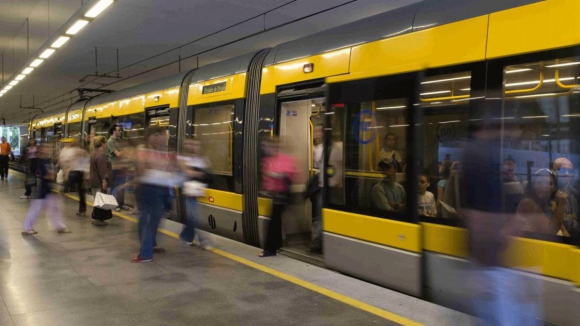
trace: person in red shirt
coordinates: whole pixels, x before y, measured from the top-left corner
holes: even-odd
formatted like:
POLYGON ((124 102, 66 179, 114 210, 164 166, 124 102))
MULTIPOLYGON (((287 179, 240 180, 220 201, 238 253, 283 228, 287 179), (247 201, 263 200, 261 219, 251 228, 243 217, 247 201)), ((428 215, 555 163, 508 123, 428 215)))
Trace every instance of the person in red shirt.
POLYGON ((281 217, 284 210, 290 201, 290 186, 295 180, 296 176, 295 163, 293 158, 280 152, 279 140, 269 138, 262 142, 262 148, 265 155, 262 159, 261 163, 262 181, 262 188, 273 200, 271 218, 266 235, 264 249, 259 255, 261 257, 275 256, 278 250, 282 245, 281 217))

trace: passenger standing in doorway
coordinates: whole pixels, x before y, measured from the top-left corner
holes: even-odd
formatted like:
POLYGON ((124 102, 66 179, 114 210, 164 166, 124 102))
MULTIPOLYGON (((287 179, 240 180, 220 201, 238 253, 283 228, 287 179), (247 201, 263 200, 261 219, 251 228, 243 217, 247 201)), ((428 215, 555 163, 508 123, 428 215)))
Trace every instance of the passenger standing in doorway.
POLYGON ((38 162, 37 153, 38 149, 36 145, 36 140, 33 138, 29 140, 29 146, 24 150, 24 154, 22 157, 22 163, 26 165, 26 172, 27 174, 25 182, 25 194, 19 198, 24 199, 30 199, 32 194, 32 186, 35 185, 38 162))
POLYGON ((378 158, 378 162, 384 161, 390 163, 392 163, 395 168, 397 172, 401 172, 403 164, 401 155, 399 151, 395 149, 397 139, 395 134, 389 132, 384 139, 384 147, 380 150, 378 158))
MULTIPOLYGON (((102 136, 97 136, 93 138, 93 145, 94 149, 90 157, 90 174, 89 185, 92 190, 94 196, 96 196, 97 192, 101 191, 106 193, 107 189, 110 184, 110 180, 112 173, 111 163, 109 162, 105 153, 105 138, 102 136)), ((104 221, 109 216, 103 216, 102 211, 97 208, 93 208, 92 220, 92 224, 96 226, 105 226, 109 224, 104 221)))
POLYGON ((312 212, 314 232, 313 242, 310 251, 314 253, 322 254, 322 248, 323 244, 322 239, 322 197, 323 177, 322 170, 324 165, 323 126, 318 124, 314 129, 314 140, 315 144, 314 149, 314 169, 316 169, 320 172, 310 177, 315 178, 311 182, 316 182, 317 187, 315 189, 310 195, 310 199, 312 206, 312 212))
POLYGON ((116 188, 126 183, 127 179, 123 162, 121 158, 124 153, 124 150, 121 138, 122 134, 122 128, 118 125, 114 125, 109 129, 110 137, 107 142, 107 157, 112 166, 112 184, 111 189, 116 192, 115 195, 118 205, 118 207, 114 210, 118 212, 124 208, 124 200, 125 190, 121 188, 116 188))
POLYGON ((262 170, 262 186, 263 190, 269 193, 273 201, 271 218, 266 235, 264 248, 263 252, 259 254, 259 257, 275 256, 278 250, 282 245, 282 228, 281 219, 283 211, 290 202, 290 186, 296 177, 295 164, 292 158, 280 152, 280 145, 278 139, 266 139, 262 144, 262 146, 265 157, 262 158, 261 166, 262 170))
POLYGON ((145 146, 138 148, 136 153, 137 165, 137 178, 138 184, 137 198, 139 209, 139 236, 141 245, 139 254, 130 261, 134 263, 148 262, 152 261, 154 252, 165 252, 163 248, 157 246, 156 240, 157 230, 165 209, 164 205, 168 199, 169 194, 168 189, 180 183, 180 178, 177 173, 176 153, 166 151, 167 147, 167 134, 163 128, 155 127, 150 127, 147 131, 147 136, 145 146))
POLYGON ((53 225, 59 233, 69 233, 71 232, 64 223, 62 211, 62 197, 58 194, 51 193, 51 188, 54 177, 50 161, 51 151, 51 147, 46 143, 41 145, 38 151, 38 167, 40 172, 41 182, 37 190, 39 195, 32 201, 23 225, 22 235, 33 235, 38 233, 33 227, 35 222, 42 212, 46 212, 53 225))
POLYGON ((8 178, 8 169, 9 155, 10 157, 11 155, 14 160, 14 154, 13 154, 11 146, 7 141, 5 137, 1 137, 0 150, 0 179, 3 180, 8 178))
MULTIPOLYGON (((211 182, 211 175, 209 171, 210 163, 208 159, 201 154, 201 141, 196 139, 186 139, 184 143, 184 155, 178 157, 178 162, 183 172, 188 180, 194 180, 207 185, 211 182)), ((197 198, 189 195, 186 199, 186 206, 187 218, 186 223, 180 235, 180 239, 184 241, 188 245, 193 245, 195 236, 197 236, 201 247, 205 249, 211 248, 211 244, 207 238, 201 236, 196 230, 197 198)))

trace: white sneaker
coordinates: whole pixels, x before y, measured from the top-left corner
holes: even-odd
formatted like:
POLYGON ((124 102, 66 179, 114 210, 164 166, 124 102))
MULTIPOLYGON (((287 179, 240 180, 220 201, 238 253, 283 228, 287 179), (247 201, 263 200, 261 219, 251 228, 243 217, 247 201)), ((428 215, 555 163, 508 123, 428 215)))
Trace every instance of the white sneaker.
POLYGON ((24 196, 20 196, 20 199, 29 199, 32 197, 30 196, 22 195, 24 196))

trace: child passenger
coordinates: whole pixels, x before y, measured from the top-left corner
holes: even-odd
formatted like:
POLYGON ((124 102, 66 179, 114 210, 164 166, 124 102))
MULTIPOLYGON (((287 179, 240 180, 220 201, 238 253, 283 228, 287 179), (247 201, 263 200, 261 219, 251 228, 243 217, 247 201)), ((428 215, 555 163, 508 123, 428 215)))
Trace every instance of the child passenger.
POLYGON ((418 198, 418 206, 419 216, 437 217, 436 203, 433 194, 426 189, 430 186, 429 180, 427 175, 421 172, 418 176, 418 187, 419 191, 418 198))

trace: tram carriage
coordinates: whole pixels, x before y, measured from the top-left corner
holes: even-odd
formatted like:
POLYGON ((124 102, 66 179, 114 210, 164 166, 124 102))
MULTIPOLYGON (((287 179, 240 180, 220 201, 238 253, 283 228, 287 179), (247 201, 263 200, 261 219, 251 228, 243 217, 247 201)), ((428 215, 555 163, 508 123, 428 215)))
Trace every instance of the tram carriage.
MULTIPOLYGON (((458 176, 454 184, 454 209, 466 202, 496 213, 505 211, 507 197, 501 185, 501 163, 507 156, 518 157, 518 172, 524 180, 531 170, 550 167, 557 157, 568 157, 579 168, 580 66, 580 0, 505 0, 501 1, 427 0, 250 54, 212 64, 185 73, 73 104, 66 112, 32 121, 30 135, 44 141, 60 136, 79 136, 85 141, 93 135, 106 134, 112 123, 124 126, 124 138, 139 140, 151 125, 167 126, 170 135, 169 150, 181 151, 182 140, 193 136, 202 140, 217 180, 201 200, 199 219, 206 231, 260 247, 268 221, 271 202, 259 195, 259 140, 261 136, 280 135, 283 149, 297 157, 298 168, 314 177, 313 153, 314 125, 323 124, 325 130, 324 203, 323 218, 325 266, 407 294, 470 313, 471 309, 463 271, 470 269, 467 232, 449 210, 435 218, 419 217, 417 211, 417 174, 425 170, 433 171, 431 183, 437 183, 436 166, 448 155, 455 161, 470 162, 469 157, 483 157, 490 161, 480 162, 486 178, 464 181, 470 175, 458 176), (383 176, 377 168, 379 152, 386 133, 397 135, 397 146, 407 164, 396 176, 407 192, 406 209, 396 212, 380 211, 373 205, 370 193, 383 176), (492 129, 496 142, 487 149, 467 146, 475 131, 492 129), (462 192, 461 183, 468 183, 470 191, 462 192)), ((580 251, 569 238, 529 234, 513 241, 502 262, 528 278, 542 281, 545 320, 561 324, 575 324, 580 317, 574 303, 580 302, 580 251)), ((312 220, 310 202, 296 199, 283 218, 285 236, 290 245, 310 232, 312 220)), ((181 201, 178 196, 171 220, 182 221, 181 201)), ((308 182, 293 185, 294 196, 298 198, 308 182)))

